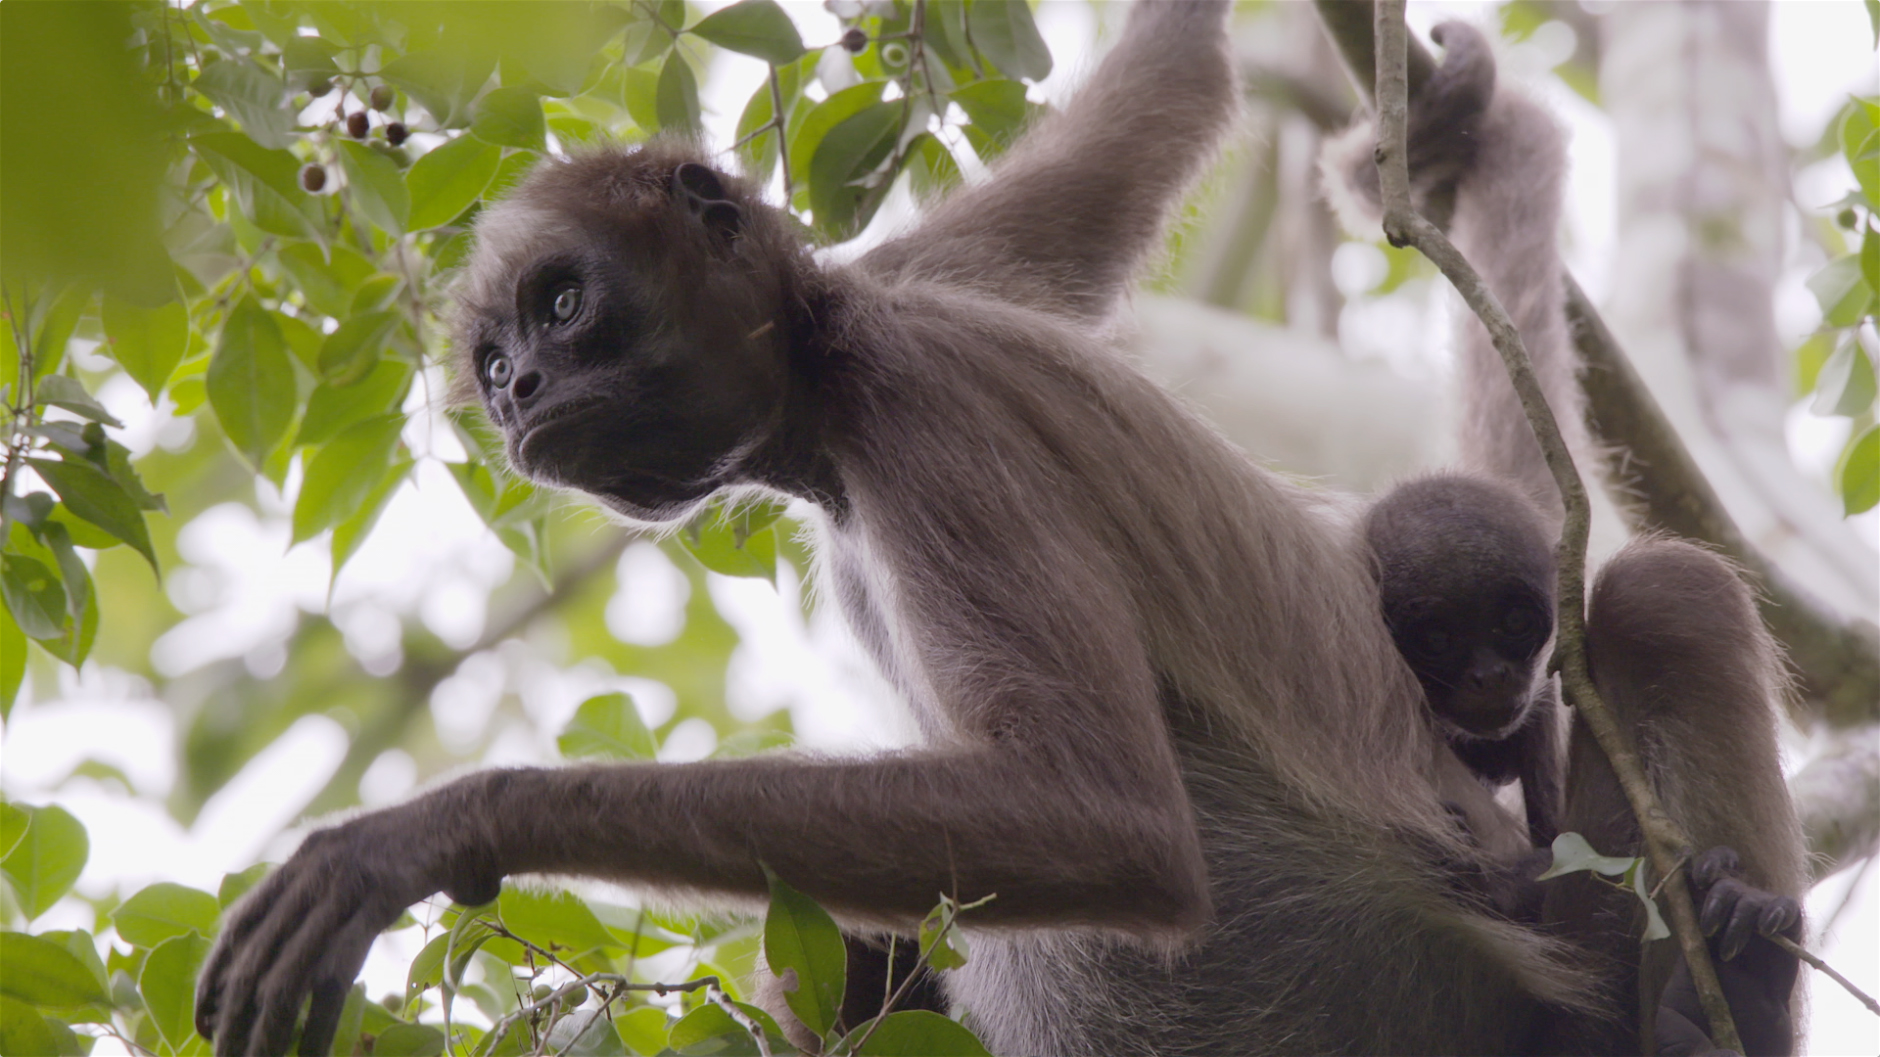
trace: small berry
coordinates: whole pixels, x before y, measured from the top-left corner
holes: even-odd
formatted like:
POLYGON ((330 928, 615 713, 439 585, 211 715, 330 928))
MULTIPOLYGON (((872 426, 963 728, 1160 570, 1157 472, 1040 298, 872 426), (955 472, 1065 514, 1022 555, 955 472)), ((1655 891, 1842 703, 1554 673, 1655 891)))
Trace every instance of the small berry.
POLYGON ((309 85, 307 89, 310 96, 314 98, 323 97, 333 89, 332 80, 323 78, 309 85))
POLYGON ((400 145, 407 139, 409 132, 406 126, 401 122, 394 121, 385 126, 385 135, 388 142, 394 146, 400 145))
POLYGON ((853 54, 862 52, 868 46, 868 35, 860 29, 851 27, 845 31, 841 39, 841 44, 844 49, 853 54))
POLYGON ((1855 230, 1858 220, 1857 213, 1851 208, 1845 208, 1836 215, 1836 222, 1842 229, 1850 231, 1855 230))
POLYGON ((369 103, 372 109, 382 112, 389 111, 395 100, 394 90, 388 85, 382 84, 373 88, 370 94, 369 103))
POLYGON ((327 178, 324 168, 318 164, 309 163, 302 168, 299 175, 300 184, 308 193, 319 193, 325 188, 327 178))
POLYGON ((346 128, 349 135, 356 139, 362 139, 366 137, 369 131, 369 122, 366 113, 362 111, 357 111, 347 116, 346 128))

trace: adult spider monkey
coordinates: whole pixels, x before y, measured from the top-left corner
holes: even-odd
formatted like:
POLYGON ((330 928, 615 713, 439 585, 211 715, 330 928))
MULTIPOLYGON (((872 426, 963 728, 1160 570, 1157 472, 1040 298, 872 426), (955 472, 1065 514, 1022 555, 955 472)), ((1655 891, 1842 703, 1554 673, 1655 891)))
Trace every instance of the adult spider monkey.
MULTIPOLYGON (((512 466, 537 481, 585 491, 629 521, 672 526, 725 490, 758 490, 812 501, 824 584, 921 720, 924 746, 854 760, 776 756, 684 764, 487 770, 316 833, 230 913, 198 985, 197 1024, 223 1054, 284 1052, 306 1001, 302 1052, 323 1052, 369 944, 409 904, 440 891, 466 904, 490 900, 511 873, 576 874, 749 901, 763 896, 766 867, 858 927, 911 930, 939 893, 996 898, 974 913, 973 960, 944 978, 948 997, 996 1053, 1527 1052, 1634 1025, 1597 944, 1637 941, 1590 903, 1567 941, 1507 922, 1453 894, 1442 859, 1484 856, 1452 830, 1438 773, 1461 766, 1423 718, 1420 690, 1381 622, 1364 547, 1317 495, 1257 467, 1136 372, 1102 339, 1108 317, 1237 109, 1221 1, 1137 4, 1125 35, 1073 101, 914 229, 847 266, 816 260, 777 210, 691 145, 668 141, 544 162, 509 199, 485 211, 460 295, 459 376, 504 433, 512 466)), ((1672 722, 1726 731, 1708 755, 1663 760, 1667 800, 1701 841, 1738 847, 1747 880, 1764 888, 1793 876, 1791 849, 1683 799, 1698 786, 1718 807, 1787 809, 1767 727, 1768 655, 1705 658, 1744 675, 1692 697, 1662 693, 1659 636, 1692 630, 1689 618, 1648 607, 1620 610, 1595 642, 1603 687, 1644 737, 1672 722)), ((1651 599, 1670 560, 1747 599, 1734 575, 1703 554, 1652 543, 1607 571, 1608 594, 1651 599)), ((1746 605, 1706 610, 1739 640, 1767 643, 1746 605)), ((1617 792, 1591 768, 1568 812, 1617 792)))

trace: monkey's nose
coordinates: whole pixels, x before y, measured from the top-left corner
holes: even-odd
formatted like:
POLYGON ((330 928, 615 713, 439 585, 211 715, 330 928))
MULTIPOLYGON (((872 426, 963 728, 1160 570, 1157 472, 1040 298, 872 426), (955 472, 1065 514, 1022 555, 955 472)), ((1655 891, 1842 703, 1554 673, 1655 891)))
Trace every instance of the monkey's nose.
POLYGON ((543 378, 541 372, 532 370, 523 373, 514 380, 511 392, 514 400, 520 405, 526 404, 542 388, 543 378))

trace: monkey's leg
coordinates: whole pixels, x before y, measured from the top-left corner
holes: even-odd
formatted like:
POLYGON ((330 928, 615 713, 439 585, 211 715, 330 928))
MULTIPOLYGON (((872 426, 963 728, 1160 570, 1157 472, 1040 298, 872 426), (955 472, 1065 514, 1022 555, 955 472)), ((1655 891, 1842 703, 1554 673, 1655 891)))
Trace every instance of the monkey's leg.
MULTIPOLYGON (((1699 852, 1725 845, 1740 854, 1740 884, 1753 889, 1757 906, 1774 897, 1797 897, 1803 892, 1802 840, 1778 763, 1773 700, 1782 679, 1778 656, 1736 571, 1712 553, 1676 540, 1649 540, 1629 545, 1600 572, 1588 610, 1588 650, 1596 685, 1639 749, 1659 799, 1690 836, 1699 852)), ((1640 1052, 1642 1032, 1651 1031, 1667 981, 1682 965, 1673 940, 1655 941, 1640 956, 1641 911, 1636 897, 1580 873, 1548 883, 1544 917, 1564 934, 1584 944, 1615 984, 1620 1021, 1566 1025, 1546 1046, 1559 1052, 1640 1052)), ((1719 928, 1710 941, 1741 1033, 1751 1053, 1790 1053, 1795 1045, 1788 1010, 1794 963, 1760 935, 1734 942, 1745 930, 1719 928)), ((1639 854, 1640 833, 1608 762, 1577 715, 1570 742, 1563 831, 1580 832, 1603 854, 1639 854)), ((1728 870, 1707 868, 1697 882, 1710 890, 1728 870)), ((1667 1023, 1667 1036, 1684 1026, 1667 1023)))

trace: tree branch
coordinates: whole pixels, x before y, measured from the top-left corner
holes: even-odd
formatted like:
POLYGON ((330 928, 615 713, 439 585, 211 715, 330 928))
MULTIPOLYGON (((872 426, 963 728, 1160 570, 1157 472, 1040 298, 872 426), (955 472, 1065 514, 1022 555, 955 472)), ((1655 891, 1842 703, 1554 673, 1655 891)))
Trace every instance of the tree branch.
POLYGON ((1610 493, 1633 530, 1662 530, 1711 544, 1751 573, 1760 585, 1758 604, 1764 621, 1783 645, 1801 677, 1801 693, 1820 704, 1828 722, 1842 727, 1880 722, 1880 630, 1865 620, 1845 621, 1786 575, 1744 537, 1581 288, 1568 277, 1566 310, 1573 340, 1584 367, 1579 380, 1587 396, 1587 425, 1604 450, 1610 493))
MULTIPOLYGON (((1516 329, 1493 293, 1439 229, 1415 212, 1410 195, 1406 143, 1408 84, 1404 0, 1382 0, 1375 8, 1376 104, 1379 140, 1376 152, 1384 209, 1383 227, 1393 246, 1413 245, 1440 268, 1485 326, 1502 358, 1562 496, 1566 516, 1558 551, 1558 630, 1555 659, 1566 695, 1606 754, 1638 821, 1651 860, 1660 877, 1668 877, 1690 850, 1690 839, 1656 800, 1634 746, 1592 683, 1584 651, 1585 552, 1591 517, 1587 494, 1516 329)), ((1698 924, 1688 888, 1674 884, 1665 887, 1664 897, 1715 1042, 1725 1049, 1743 1050, 1698 924)))
MULTIPOLYGON (((1758 580, 1760 614, 1798 672, 1802 697, 1818 704, 1828 722, 1841 727, 1880 722, 1880 629, 1866 619, 1845 620, 1787 576, 1741 534, 1585 293, 1568 277, 1566 311, 1576 348, 1586 369, 1579 376, 1586 397, 1588 428, 1606 453, 1606 488, 1634 531, 1662 530, 1709 544, 1738 563, 1758 580)), ((1324 22, 1362 92, 1375 83, 1374 32, 1370 0, 1314 0, 1324 22)), ((1413 92, 1434 68, 1434 60, 1419 40, 1406 41, 1409 87, 1413 92)))

